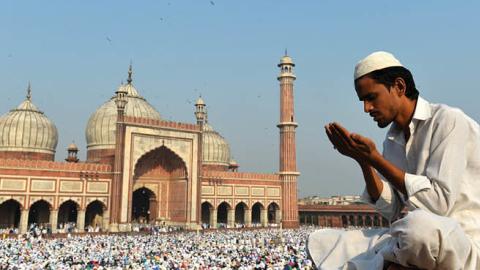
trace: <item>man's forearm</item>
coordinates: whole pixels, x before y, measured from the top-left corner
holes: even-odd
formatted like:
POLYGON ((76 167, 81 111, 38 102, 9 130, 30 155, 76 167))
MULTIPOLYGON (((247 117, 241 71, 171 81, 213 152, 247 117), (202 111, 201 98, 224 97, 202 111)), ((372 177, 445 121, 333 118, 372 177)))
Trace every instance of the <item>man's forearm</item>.
MULTIPOLYGON (((368 163, 374 168, 384 176, 388 182, 392 184, 395 188, 404 194, 407 195, 405 184, 405 172, 397 167, 393 164, 387 160, 381 155, 377 153, 368 163)), ((375 175, 377 173, 373 172, 375 175)))
POLYGON ((383 183, 373 167, 367 163, 362 162, 362 163, 358 162, 362 170, 366 185, 367 192, 368 192, 371 198, 374 202, 377 201, 381 194, 383 190, 383 183))

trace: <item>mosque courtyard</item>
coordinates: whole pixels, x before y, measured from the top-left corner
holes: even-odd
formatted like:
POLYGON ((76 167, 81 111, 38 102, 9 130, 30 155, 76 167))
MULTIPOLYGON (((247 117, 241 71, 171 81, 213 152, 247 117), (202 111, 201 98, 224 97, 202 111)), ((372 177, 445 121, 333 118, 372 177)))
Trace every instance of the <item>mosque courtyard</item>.
POLYGON ((0 241, 0 269, 312 269, 312 263, 307 257, 305 248, 307 236, 316 227, 301 227, 297 229, 282 230, 278 228, 251 230, 236 229, 222 230, 185 231, 117 234, 86 234, 52 238, 29 235, 25 237, 11 238, 7 237, 0 241))

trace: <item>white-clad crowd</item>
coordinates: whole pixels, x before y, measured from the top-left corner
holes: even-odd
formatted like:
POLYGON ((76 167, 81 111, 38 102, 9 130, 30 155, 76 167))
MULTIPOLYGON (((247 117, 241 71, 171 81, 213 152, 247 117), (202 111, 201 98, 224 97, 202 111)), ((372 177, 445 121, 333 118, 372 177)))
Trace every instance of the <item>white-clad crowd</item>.
POLYGON ((138 233, 126 234, 86 235, 63 238, 7 238, 0 240, 0 269, 281 269, 312 269, 312 263, 307 257, 305 247, 308 234, 313 231, 314 227, 303 227, 293 230, 268 229, 250 230, 214 230, 195 232, 188 231, 165 233, 138 233))

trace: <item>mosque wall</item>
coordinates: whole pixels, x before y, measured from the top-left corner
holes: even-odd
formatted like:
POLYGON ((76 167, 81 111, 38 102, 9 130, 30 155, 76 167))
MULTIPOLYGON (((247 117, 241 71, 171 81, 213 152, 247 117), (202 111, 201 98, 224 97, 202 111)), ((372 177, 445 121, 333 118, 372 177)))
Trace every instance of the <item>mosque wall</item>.
POLYGON ((95 205, 102 205, 101 216, 104 228, 109 222, 110 189, 113 176, 111 166, 95 164, 55 162, 40 160, 30 160, 0 159, 0 205, 6 203, 15 209, 17 204, 19 208, 20 216, 13 219, 2 218, 3 226, 10 226, 14 225, 13 221, 19 219, 18 226, 21 232, 26 232, 29 222, 36 222, 49 223, 54 233, 57 228, 58 220, 63 216, 59 214, 62 205, 67 204, 74 205, 77 214, 76 225, 81 230, 87 225, 91 225, 85 223, 85 214, 92 214, 88 207, 95 205))
POLYGON ((28 209, 35 201, 44 200, 50 204, 51 209, 57 209, 65 200, 72 200, 78 203, 81 208, 85 208, 93 198, 102 202, 108 207, 109 203, 109 194, 112 177, 111 168, 105 165, 64 163, 58 162, 19 160, 0 160, 0 204, 6 200, 13 199, 18 202, 24 209, 28 209))
POLYGON ((58 177, 53 175, 48 177, 34 177, 27 175, 23 175, 19 174, 14 176, 10 175, 5 175, 0 173, 0 204, 8 200, 12 199, 18 202, 25 209, 29 209, 32 204, 39 200, 43 200, 49 203, 51 210, 55 210, 59 208, 62 203, 68 200, 74 201, 79 205, 80 209, 85 209, 92 199, 101 201, 108 209, 109 201, 109 191, 111 179, 108 178, 95 180, 96 182, 79 178, 70 178, 58 177))
POLYGON ((274 174, 250 173, 244 172, 204 171, 202 177, 202 203, 207 202, 216 208, 225 201, 231 208, 235 208, 239 203, 244 203, 247 207, 250 211, 254 205, 259 203, 263 209, 267 209, 270 204, 282 205, 282 196, 281 183, 278 175, 274 174))
POLYGON ((237 183, 236 185, 202 185, 202 202, 208 201, 214 206, 216 206, 223 202, 228 202, 233 207, 240 202, 244 202, 249 207, 250 207, 257 202, 261 203, 263 207, 267 207, 270 203, 274 202, 280 205, 282 199, 280 196, 281 189, 279 186, 247 185, 237 183))

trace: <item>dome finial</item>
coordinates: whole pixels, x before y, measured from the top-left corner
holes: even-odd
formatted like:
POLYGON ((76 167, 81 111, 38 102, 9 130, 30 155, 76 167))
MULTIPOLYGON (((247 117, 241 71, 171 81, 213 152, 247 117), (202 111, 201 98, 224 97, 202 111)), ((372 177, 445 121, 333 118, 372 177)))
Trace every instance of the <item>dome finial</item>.
POLYGON ((288 56, 288 52, 286 47, 285 50, 285 56, 288 56))
POLYGON ((26 96, 27 100, 31 101, 31 84, 29 81, 27 89, 27 94, 26 96))
POLYGON ((127 83, 130 84, 132 83, 132 72, 133 74, 132 67, 132 62, 130 62, 128 73, 127 83))

